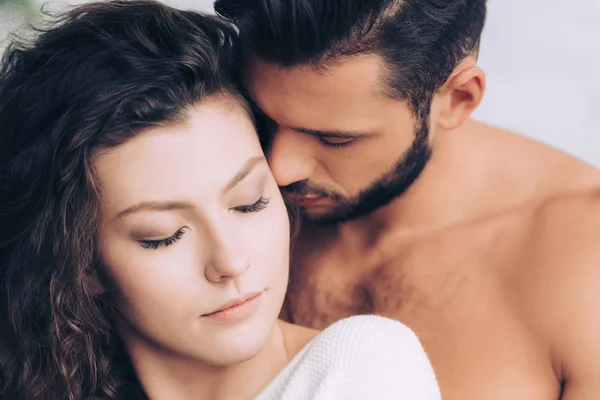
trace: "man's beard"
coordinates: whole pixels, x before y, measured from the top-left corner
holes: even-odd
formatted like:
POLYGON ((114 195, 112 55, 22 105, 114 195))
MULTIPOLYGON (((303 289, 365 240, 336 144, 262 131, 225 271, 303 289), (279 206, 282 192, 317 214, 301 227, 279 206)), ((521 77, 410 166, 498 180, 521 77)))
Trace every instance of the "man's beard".
POLYGON ((366 189, 353 198, 347 198, 336 193, 312 185, 306 181, 297 182, 282 188, 283 192, 298 194, 303 196, 312 195, 329 198, 340 204, 335 209, 328 213, 320 215, 312 215, 304 210, 299 208, 300 214, 305 221, 321 224, 336 224, 351 221, 368 215, 380 208, 390 203, 395 199, 405 193, 418 178, 424 169, 431 155, 432 150, 429 141, 429 131, 428 118, 423 118, 416 123, 415 138, 411 146, 400 158, 390 171, 385 173, 366 189))

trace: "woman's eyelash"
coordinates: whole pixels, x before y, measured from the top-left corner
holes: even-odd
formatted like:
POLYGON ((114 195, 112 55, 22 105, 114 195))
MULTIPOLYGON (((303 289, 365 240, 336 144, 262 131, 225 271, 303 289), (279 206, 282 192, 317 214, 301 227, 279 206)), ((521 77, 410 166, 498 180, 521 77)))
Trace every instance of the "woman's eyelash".
POLYGON ((186 227, 182 227, 176 232, 171 236, 167 238, 155 240, 138 240, 141 246, 146 249, 157 249, 162 246, 167 247, 179 240, 180 240, 184 233, 185 233, 186 227))
POLYGON ((238 212, 243 213, 252 213, 261 211, 265 209, 268 205, 270 201, 270 198, 266 198, 261 196, 254 204, 235 207, 233 209, 238 212))
MULTIPOLYGON (((141 246, 146 249, 157 249, 162 246, 166 247, 171 245, 180 240, 184 233, 185 233, 186 227, 182 227, 176 232, 171 236, 163 239, 151 240, 138 240, 141 246)), ((270 198, 266 198, 261 196, 256 202, 250 205, 245 205, 232 208, 237 212, 244 213, 252 213, 261 211, 265 209, 268 205, 270 201, 270 198)))

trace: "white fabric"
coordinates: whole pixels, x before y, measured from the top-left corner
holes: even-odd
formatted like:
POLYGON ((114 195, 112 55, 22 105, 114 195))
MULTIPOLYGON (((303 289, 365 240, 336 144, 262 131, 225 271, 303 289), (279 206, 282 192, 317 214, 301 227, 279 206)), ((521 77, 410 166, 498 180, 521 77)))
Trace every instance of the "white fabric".
POLYGON ((407 327, 399 322, 381 317, 367 315, 351 317, 337 322, 322 332, 309 343, 264 390, 255 400, 333 400, 338 399, 351 400, 355 399, 400 400, 404 399, 425 400, 439 400, 441 397, 433 369, 416 335, 407 327))

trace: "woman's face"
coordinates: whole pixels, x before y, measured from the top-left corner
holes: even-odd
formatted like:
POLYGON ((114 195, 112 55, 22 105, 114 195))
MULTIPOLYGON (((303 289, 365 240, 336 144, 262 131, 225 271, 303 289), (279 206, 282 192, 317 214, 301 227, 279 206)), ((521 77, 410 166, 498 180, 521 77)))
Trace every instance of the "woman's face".
POLYGON ((101 188, 101 206, 100 251, 113 289, 109 291, 124 317, 125 323, 122 329, 129 346, 144 346, 211 365, 231 365, 253 357, 264 347, 272 331, 281 307, 287 286, 289 261, 289 225, 285 206, 265 160, 252 123, 241 106, 216 100, 195 107, 184 124, 158 128, 143 133, 124 144, 95 155, 94 166, 101 188))

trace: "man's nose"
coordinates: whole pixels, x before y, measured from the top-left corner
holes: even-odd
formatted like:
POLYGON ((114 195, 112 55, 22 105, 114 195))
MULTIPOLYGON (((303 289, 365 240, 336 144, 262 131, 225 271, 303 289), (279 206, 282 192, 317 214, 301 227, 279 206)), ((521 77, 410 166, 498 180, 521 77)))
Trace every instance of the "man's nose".
POLYGON ((267 154, 268 161, 273 174, 278 186, 284 187, 296 182, 303 181, 309 179, 313 173, 315 165, 315 160, 311 153, 312 144, 308 142, 308 138, 299 133, 283 130, 279 130, 273 136, 267 154))

